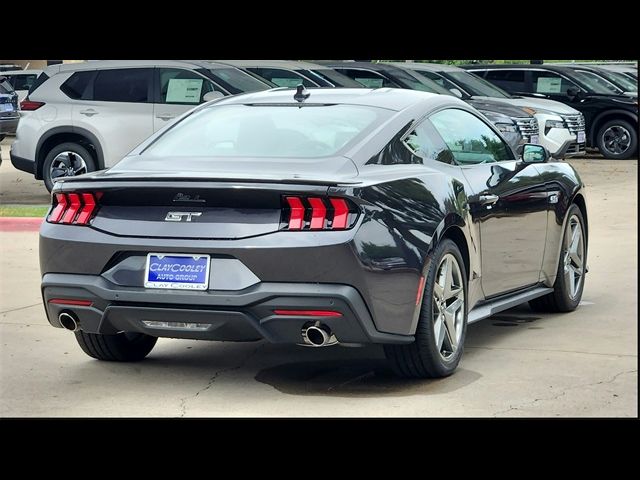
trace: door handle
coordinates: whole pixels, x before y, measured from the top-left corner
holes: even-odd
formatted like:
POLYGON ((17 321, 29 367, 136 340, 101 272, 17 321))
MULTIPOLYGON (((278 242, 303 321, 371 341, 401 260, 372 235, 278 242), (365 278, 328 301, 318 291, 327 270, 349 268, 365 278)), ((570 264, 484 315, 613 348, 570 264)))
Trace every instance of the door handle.
POLYGON ((166 121, 172 119, 176 117, 176 115, 175 114, 163 113, 161 114, 156 115, 156 118, 158 118, 166 121))
POLYGON ((489 194, 487 195, 482 195, 478 196, 478 203, 481 205, 492 205, 496 203, 499 199, 498 195, 489 194))
POLYGON ((79 111, 79 113, 90 117, 99 113, 99 112, 93 109, 87 109, 85 110, 79 111))

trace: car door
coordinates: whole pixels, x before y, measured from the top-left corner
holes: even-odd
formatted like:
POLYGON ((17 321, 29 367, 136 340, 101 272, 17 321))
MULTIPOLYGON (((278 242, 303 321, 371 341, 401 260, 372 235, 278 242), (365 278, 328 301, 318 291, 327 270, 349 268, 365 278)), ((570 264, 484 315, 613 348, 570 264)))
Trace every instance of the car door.
POLYGON ((154 75, 155 91, 153 109, 153 131, 157 131, 169 124, 179 116, 203 102, 206 94, 213 91, 218 91, 224 95, 229 94, 210 80, 197 72, 188 69, 168 67, 156 67, 154 75))
POLYGON ((465 110, 450 108, 432 114, 429 119, 448 147, 467 181, 472 193, 469 198, 470 212, 474 222, 478 222, 480 231, 481 271, 481 285, 486 298, 538 283, 545 248, 547 221, 547 194, 535 165, 523 163, 517 160, 511 149, 493 129, 480 118, 465 110))
POLYGON ((73 125, 92 132, 100 140, 106 167, 113 166, 130 151, 153 133, 152 75, 153 68, 118 68, 97 70, 87 93, 72 106, 73 125))

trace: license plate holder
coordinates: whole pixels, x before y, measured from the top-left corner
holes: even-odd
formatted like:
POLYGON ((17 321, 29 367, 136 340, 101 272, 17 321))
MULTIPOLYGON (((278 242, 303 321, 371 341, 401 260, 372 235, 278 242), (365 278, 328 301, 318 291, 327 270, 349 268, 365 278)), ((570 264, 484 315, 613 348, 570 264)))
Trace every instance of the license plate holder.
POLYGON ((584 143, 586 142, 586 138, 585 131, 578 131, 577 134, 577 142, 580 143, 584 143))
POLYGON ((190 290, 208 290, 210 267, 210 255, 148 253, 145 271, 144 284, 145 288, 190 290))

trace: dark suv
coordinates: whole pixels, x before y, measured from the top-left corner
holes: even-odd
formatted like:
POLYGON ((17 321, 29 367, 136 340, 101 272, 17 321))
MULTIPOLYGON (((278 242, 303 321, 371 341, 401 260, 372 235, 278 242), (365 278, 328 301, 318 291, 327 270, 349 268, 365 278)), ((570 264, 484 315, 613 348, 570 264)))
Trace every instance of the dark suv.
POLYGON ((614 92, 603 83, 603 79, 592 72, 580 71, 565 65, 522 65, 468 65, 463 67, 511 93, 548 98, 563 102, 580 111, 585 117, 588 145, 597 147, 606 158, 615 159, 627 159, 637 155, 638 145, 638 98, 614 92))
POLYGON ((16 128, 19 120, 18 105, 18 96, 4 76, 0 75, 0 141, 2 141, 7 134, 15 134, 16 128))

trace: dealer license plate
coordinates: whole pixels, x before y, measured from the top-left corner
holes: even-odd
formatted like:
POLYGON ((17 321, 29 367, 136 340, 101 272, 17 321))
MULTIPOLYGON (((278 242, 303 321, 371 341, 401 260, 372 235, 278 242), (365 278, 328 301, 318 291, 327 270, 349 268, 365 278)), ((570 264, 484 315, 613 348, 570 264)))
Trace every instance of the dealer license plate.
POLYGON ((535 144, 539 144, 539 136, 537 135, 532 135, 530 138, 530 143, 535 144))
POLYGON ((0 104, 0 111, 6 112, 9 111, 14 111, 14 107, 12 103, 3 103, 5 104, 0 104))
POLYGON ((208 288, 210 263, 210 255, 167 254, 151 253, 147 255, 144 287, 149 288, 172 289, 205 290, 208 288))
POLYGON ((585 131, 578 131, 577 136, 577 142, 580 143, 585 143, 586 139, 585 131))

